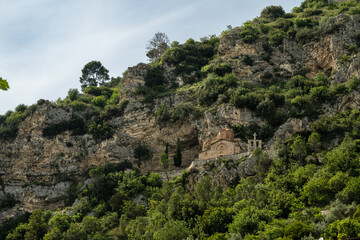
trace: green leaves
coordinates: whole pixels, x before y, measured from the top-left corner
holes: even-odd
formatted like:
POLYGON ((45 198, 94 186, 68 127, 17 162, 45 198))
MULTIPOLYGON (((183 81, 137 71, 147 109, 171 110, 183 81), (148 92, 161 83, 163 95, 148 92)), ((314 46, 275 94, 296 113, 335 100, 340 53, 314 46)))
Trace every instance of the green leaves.
POLYGON ((9 89, 10 88, 8 82, 0 77, 0 89, 5 91, 9 89))

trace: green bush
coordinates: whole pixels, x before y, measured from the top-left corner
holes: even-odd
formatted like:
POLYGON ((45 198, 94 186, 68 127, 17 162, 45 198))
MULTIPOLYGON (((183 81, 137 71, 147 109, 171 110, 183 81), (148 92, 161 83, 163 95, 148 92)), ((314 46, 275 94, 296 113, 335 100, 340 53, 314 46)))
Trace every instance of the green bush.
POLYGON ((283 17, 285 14, 285 12, 281 6, 269 6, 262 10, 260 17, 262 17, 270 19, 272 21, 280 17, 283 17))
POLYGON ((341 56, 340 55, 339 61, 342 65, 343 64, 350 61, 351 58, 352 57, 346 54, 345 54, 341 56))
POLYGON ((302 18, 298 17, 293 19, 293 24, 294 22, 295 27, 299 28, 310 27, 310 28, 313 27, 313 23, 311 19, 309 18, 302 18))
POLYGON ((97 96, 93 98, 91 102, 94 105, 98 107, 103 108, 106 106, 107 100, 106 96, 97 96))
POLYGON ((342 220, 338 220, 331 224, 327 226, 324 236, 328 239, 333 239, 331 240, 340 239, 349 239, 356 238, 360 233, 360 225, 359 221, 349 218, 347 218, 342 220))
POLYGON ((68 97, 71 101, 75 101, 77 98, 79 94, 79 91, 76 89, 69 89, 68 93, 68 97))
POLYGON ((114 131, 109 124, 104 119, 100 118, 95 118, 89 125, 87 131, 87 133, 91 134, 94 138, 94 139, 102 141, 110 138, 113 136, 114 131))
POLYGON ((43 132, 43 136, 46 137, 53 137, 66 131, 71 131, 72 136, 73 135, 81 135, 86 133, 85 127, 85 123, 83 119, 75 115, 73 115, 71 119, 67 121, 59 122, 61 123, 54 124, 44 127, 43 132))
POLYGON ((160 59, 160 63, 169 65, 174 67, 173 71, 176 76, 180 76, 184 79, 184 83, 187 84, 192 83, 198 80, 200 76, 199 72, 203 66, 207 65, 213 57, 216 52, 219 41, 219 38, 215 36, 211 36, 210 38, 203 38, 201 42, 197 42, 192 39, 187 40, 185 44, 178 45, 168 50, 162 55, 160 59))
POLYGON ((152 68, 147 71, 145 77, 144 76, 145 82, 145 86, 151 88, 162 85, 166 83, 166 80, 164 74, 164 68, 158 65, 152 68))
POLYGON ((105 119, 109 119, 120 116, 122 115, 125 109, 129 102, 128 100, 123 100, 117 105, 107 105, 105 108, 103 113, 101 113, 101 117, 105 119))
POLYGON ((70 102, 69 105, 70 106, 75 110, 78 111, 83 111, 89 108, 90 108, 90 106, 82 101, 81 102, 78 98, 77 100, 70 102))
POLYGON ((349 204, 353 202, 354 202, 359 205, 360 201, 360 190, 358 186, 358 185, 360 178, 360 177, 353 177, 349 179, 349 180, 346 184, 345 188, 340 192, 337 195, 340 200, 345 203, 349 204))
POLYGON ((284 37, 284 32, 280 31, 275 31, 271 33, 269 37, 270 42, 274 45, 277 46, 282 44, 284 37))
POLYGON ((114 91, 111 88, 103 86, 99 87, 93 86, 89 86, 84 89, 84 93, 86 93, 95 96, 105 96, 107 100, 109 98, 110 98, 114 91))
POLYGON ((111 96, 107 101, 107 105, 115 105, 119 103, 120 98, 120 94, 119 90, 115 90, 111 96))
POLYGON ((209 105, 217 101, 220 94, 226 94, 229 88, 236 87, 237 85, 237 80, 234 74, 227 74, 223 77, 216 76, 215 74, 211 74, 207 76, 207 77, 203 82, 201 86, 196 90, 197 99, 201 105, 209 105))
POLYGON ((234 221, 229 225, 229 232, 233 233, 250 234, 256 234, 259 229, 259 226, 265 223, 271 219, 271 214, 269 211, 265 210, 261 210, 255 207, 251 206, 250 206, 243 209, 234 217, 234 221))
POLYGON ((200 225, 201 230, 206 234, 210 236, 211 235, 215 233, 226 233, 228 230, 228 225, 232 222, 234 213, 229 209, 223 208, 225 207, 221 207, 219 208, 210 208, 206 210, 205 211, 202 217, 200 225))
POLYGON ((241 59, 241 62, 245 63, 247 65, 252 66, 254 62, 254 61, 250 56, 246 55, 241 59))
POLYGON ((350 45, 348 48, 349 53, 350 51, 350 54, 356 54, 358 51, 358 46, 353 44, 354 45, 350 45))
POLYGON ((10 194, 11 193, 6 193, 0 200, 0 210, 2 210, 13 207, 17 202, 14 195, 10 194))
POLYGON ((244 42, 250 44, 255 42, 259 37, 259 31, 250 23, 252 22, 246 22, 241 29, 240 35, 244 42))
POLYGON ((229 63, 225 62, 226 63, 220 62, 213 62, 208 65, 204 66, 201 70, 201 75, 205 77, 209 74, 214 73, 219 76, 223 77, 225 74, 230 73, 232 72, 232 68, 229 63))
POLYGON ((102 95, 106 97, 107 98, 111 97, 114 91, 110 88, 102 86, 103 87, 89 86, 84 89, 84 93, 86 93, 95 96, 102 96, 102 95))
POLYGON ((341 27, 341 23, 337 21, 336 17, 328 17, 330 18, 326 18, 320 21, 319 26, 319 32, 323 35, 334 33, 336 31, 341 27))
POLYGON ((311 229, 308 225, 302 222, 295 220, 294 222, 286 226, 285 225, 284 233, 285 237, 288 237, 289 239, 300 240, 302 239, 302 237, 306 236, 310 233, 311 229))
POLYGON ((137 145, 134 150, 134 156, 137 161, 137 165, 140 167, 143 161, 144 162, 150 160, 152 157, 152 152, 149 146, 140 144, 141 145, 137 145))
POLYGON ((303 12, 303 16, 306 17, 314 16, 319 15, 323 12, 322 10, 318 9, 305 9, 303 12))
POLYGON ((26 117, 37 109, 37 105, 36 104, 29 107, 23 104, 19 104, 15 109, 15 112, 9 111, 4 115, 0 115, 0 139, 12 140, 13 139, 17 136, 19 124, 24 121, 26 117))
POLYGON ((317 27, 312 28, 306 27, 305 27, 296 31, 296 35, 295 37, 296 41, 307 41, 312 39, 318 36, 318 33, 319 31, 317 27))
POLYGON ((356 90, 360 84, 360 78, 354 76, 352 77, 348 80, 347 85, 350 90, 356 90))

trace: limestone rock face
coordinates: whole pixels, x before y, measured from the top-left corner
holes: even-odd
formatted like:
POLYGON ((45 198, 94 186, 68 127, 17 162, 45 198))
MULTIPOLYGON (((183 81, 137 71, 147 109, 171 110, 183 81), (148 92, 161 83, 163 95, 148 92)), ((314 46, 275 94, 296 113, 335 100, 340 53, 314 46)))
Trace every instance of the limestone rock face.
POLYGON ((196 128, 199 129, 199 140, 202 146, 207 139, 211 139, 215 137, 219 130, 220 129, 235 125, 248 125, 254 123, 261 125, 266 124, 263 120, 258 117, 251 111, 247 109, 240 109, 230 105, 223 105, 215 110, 217 111, 215 112, 206 111, 204 118, 196 122, 196 128))
MULTIPOLYGON (((135 163, 134 150, 140 144, 149 145, 153 158, 142 164, 141 171, 145 173, 149 171, 162 171, 159 161, 159 155, 164 152, 166 144, 169 144, 169 156, 171 161, 175 153, 176 142, 179 137, 182 154, 182 167, 169 169, 169 177, 177 176, 197 158, 202 146, 207 139, 212 139, 220 129, 237 125, 248 125, 254 123, 263 126, 267 122, 248 109, 240 109, 228 104, 217 105, 205 111, 204 115, 196 119, 188 119, 181 122, 159 124, 156 120, 155 111, 162 103, 172 107, 187 102, 197 104, 193 96, 187 96, 186 92, 179 92, 154 100, 153 104, 141 103, 142 97, 135 93, 138 86, 144 86, 146 73, 153 66, 144 63, 128 68, 121 84, 121 99, 130 101, 122 115, 112 118, 109 123, 115 131, 112 138, 100 142, 95 140, 92 135, 73 136, 70 132, 64 132, 52 138, 43 137, 43 129, 47 126, 69 120, 76 114, 85 119, 86 112, 76 112, 70 107, 56 107, 47 102, 41 105, 20 124, 17 137, 11 141, 0 140, 0 198, 7 193, 12 194, 19 203, 14 208, 0 214, 0 223, 6 216, 15 215, 22 211, 31 211, 36 208, 49 208, 61 206, 71 179, 80 177, 83 172, 91 168, 109 163, 119 163, 126 160, 135 163)), ((266 53, 262 45, 264 39, 260 39, 252 44, 244 43, 240 36, 241 28, 234 28, 222 37, 218 49, 219 60, 230 64, 233 72, 240 81, 259 83, 269 75, 289 78, 299 72, 306 72, 308 77, 314 77, 317 72, 322 71, 330 76, 331 84, 342 83, 352 76, 359 77, 360 63, 360 53, 355 53, 350 56, 350 60, 342 59, 345 54, 349 54, 348 46, 356 44, 357 33, 360 28, 360 16, 339 15, 334 20, 336 24, 340 24, 340 28, 332 33, 326 34, 305 43, 293 40, 285 39, 281 45, 273 48, 270 58, 266 62, 263 57, 266 53), (245 65, 242 59, 247 55, 254 61, 252 66, 245 65)), ((200 167, 197 174, 190 173, 189 186, 206 175, 211 175, 216 183, 225 187, 238 178, 255 175, 255 161, 250 157, 243 161, 222 161, 200 167), (214 165, 216 171, 209 171, 214 165)), ((270 152, 277 137, 284 140, 299 131, 307 130, 309 126, 308 119, 288 119, 275 133, 271 140, 265 145, 270 152)), ((323 106, 323 112, 328 115, 360 107, 360 95, 357 89, 338 99, 335 104, 323 106)), ((165 76, 174 79, 181 85, 183 79, 177 79, 178 76, 165 76)), ((165 69, 166 75, 171 73, 170 69, 165 69)), ((239 142, 242 147, 247 144, 239 142)))
POLYGON ((142 86, 144 86, 145 82, 145 78, 146 72, 152 67, 148 64, 142 63, 140 63, 135 66, 131 67, 128 68, 126 74, 124 74, 124 79, 122 84, 121 93, 122 99, 135 99, 136 97, 134 93, 137 87, 142 86))
POLYGON ((277 139, 283 140, 285 141, 291 137, 294 133, 303 131, 308 130, 309 126, 309 122, 306 118, 302 119, 290 118, 285 123, 280 126, 273 136, 269 141, 266 146, 268 149, 272 149, 272 148, 274 144, 277 139))
MULTIPOLYGON (((332 71, 337 70, 332 79, 334 83, 343 82, 353 75, 359 76, 359 66, 358 61, 341 61, 341 56, 349 53, 346 47, 356 43, 356 33, 360 27, 360 16, 358 15, 352 17, 342 14, 334 18, 334 24, 341 26, 338 30, 330 34, 326 34, 315 40, 304 43, 293 40, 285 39, 280 47, 274 48, 269 61, 265 61, 261 58, 266 54, 262 46, 263 38, 252 44, 248 44, 243 42, 240 36, 241 28, 235 28, 231 30, 221 38, 220 44, 218 50, 218 55, 225 61, 231 64, 234 73, 240 79, 253 82, 259 82, 263 77, 265 72, 282 76, 291 75, 301 71, 305 71, 307 77, 312 78, 320 71, 330 74, 332 71), (246 55, 250 57, 254 60, 253 66, 248 66, 240 61, 246 55)), ((358 59, 360 54, 354 54, 351 59, 358 59)))
MULTIPOLYGON (((199 180, 207 176, 210 176, 212 180, 213 184, 226 188, 230 185, 238 181, 239 179, 256 175, 255 166, 256 162, 250 154, 244 161, 238 158, 230 159, 223 159, 207 161, 195 161, 189 169, 190 173, 187 178, 187 188, 192 189, 199 180)), ((243 156, 246 157, 246 154, 243 156)))
POLYGON ((355 109, 360 107, 360 95, 359 91, 353 91, 345 95, 338 99, 335 103, 330 105, 330 104, 325 105, 323 110, 326 116, 327 115, 334 115, 339 112, 343 112, 349 110, 355 109))

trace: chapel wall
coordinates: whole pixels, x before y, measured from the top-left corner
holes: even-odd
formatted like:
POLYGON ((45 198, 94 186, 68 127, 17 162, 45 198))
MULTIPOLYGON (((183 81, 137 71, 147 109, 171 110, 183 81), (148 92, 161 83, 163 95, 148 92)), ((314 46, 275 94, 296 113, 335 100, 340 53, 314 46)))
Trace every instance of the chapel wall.
POLYGON ((237 151, 235 144, 233 142, 225 141, 220 141, 218 142, 213 144, 209 150, 199 153, 199 160, 202 160, 211 158, 215 158, 220 156, 229 155, 240 152, 240 148, 239 146, 237 151))

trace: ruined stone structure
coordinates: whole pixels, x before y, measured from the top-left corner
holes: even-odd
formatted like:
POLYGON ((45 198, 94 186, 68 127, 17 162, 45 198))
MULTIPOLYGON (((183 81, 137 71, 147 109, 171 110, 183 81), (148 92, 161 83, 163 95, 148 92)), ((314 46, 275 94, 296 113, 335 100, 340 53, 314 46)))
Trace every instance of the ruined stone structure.
POLYGON ((249 153, 256 149, 256 148, 260 148, 261 150, 262 146, 262 140, 257 140, 256 138, 257 134, 255 133, 253 134, 254 138, 255 139, 250 140, 249 138, 248 142, 247 147, 249 153))
POLYGON ((205 142, 203 146, 202 152, 199 153, 199 160, 203 160, 207 159, 216 158, 222 156, 231 155, 239 153, 245 150, 241 149, 241 148, 239 143, 240 139, 235 139, 234 137, 234 133, 232 129, 224 128, 218 132, 218 133, 215 139, 205 142))

